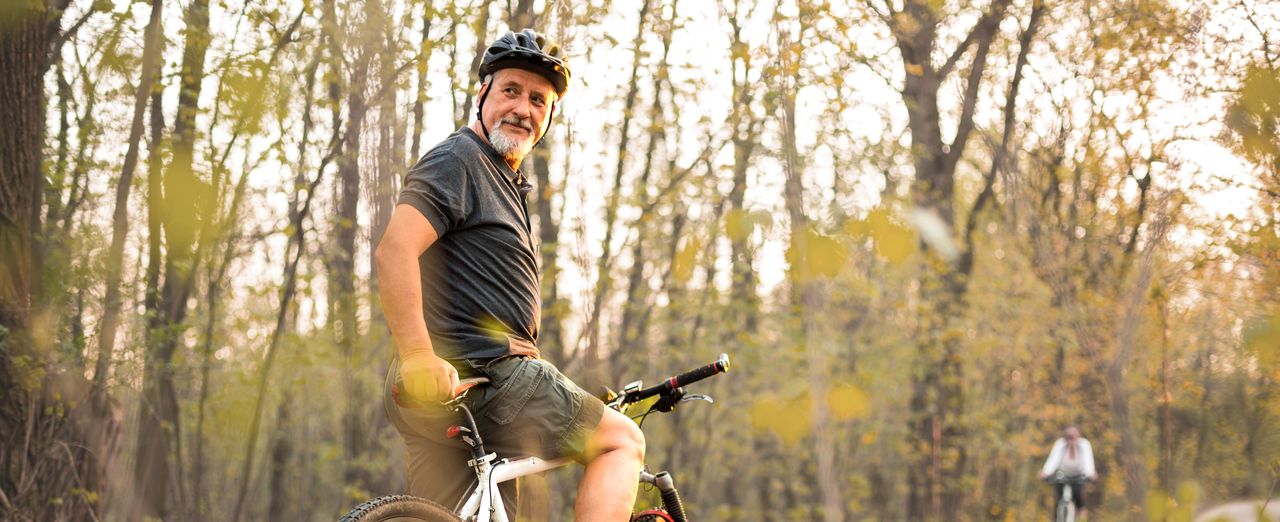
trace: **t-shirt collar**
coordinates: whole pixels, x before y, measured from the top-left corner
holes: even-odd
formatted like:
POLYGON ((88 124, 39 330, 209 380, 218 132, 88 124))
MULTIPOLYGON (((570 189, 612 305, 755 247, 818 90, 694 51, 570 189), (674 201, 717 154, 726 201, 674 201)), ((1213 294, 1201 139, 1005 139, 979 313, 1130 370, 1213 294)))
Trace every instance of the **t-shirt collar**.
POLYGON ((503 173, 504 177, 514 184, 519 184, 519 180, 524 178, 523 172, 517 170, 513 170, 503 157, 499 154, 494 147, 472 129, 468 126, 464 125, 459 131, 469 135, 484 150, 503 173))

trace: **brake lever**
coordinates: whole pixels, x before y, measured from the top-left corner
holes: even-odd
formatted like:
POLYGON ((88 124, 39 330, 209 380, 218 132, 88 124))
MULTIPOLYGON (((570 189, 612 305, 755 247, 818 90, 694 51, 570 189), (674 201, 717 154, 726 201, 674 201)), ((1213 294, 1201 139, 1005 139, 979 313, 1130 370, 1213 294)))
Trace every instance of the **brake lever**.
POLYGON ((710 403, 715 403, 714 399, 708 395, 700 394, 687 394, 678 402, 700 401, 704 401, 710 403))

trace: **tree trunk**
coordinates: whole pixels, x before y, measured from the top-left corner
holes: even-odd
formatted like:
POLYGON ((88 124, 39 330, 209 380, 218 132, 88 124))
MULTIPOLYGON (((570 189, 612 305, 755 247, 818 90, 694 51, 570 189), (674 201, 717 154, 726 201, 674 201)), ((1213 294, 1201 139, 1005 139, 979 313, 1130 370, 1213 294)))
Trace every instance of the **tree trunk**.
POLYGON ((743 40, 742 3, 736 3, 728 19, 732 35, 731 46, 732 91, 733 109, 730 117, 734 152, 732 186, 729 195, 729 210, 727 225, 732 260, 731 307, 730 312, 733 322, 742 325, 742 332, 751 333, 757 330, 760 317, 760 302, 756 288, 757 284, 753 261, 754 250, 751 246, 750 237, 753 227, 748 225, 745 205, 745 194, 748 187, 747 175, 753 160, 753 154, 758 143, 763 118, 756 117, 752 105, 755 95, 754 82, 751 78, 752 70, 752 58, 748 42, 743 40))
POLYGON ((789 219, 792 302, 793 317, 801 329, 800 337, 805 347, 812 423, 817 493, 821 505, 822 521, 839 522, 844 519, 844 506, 835 459, 835 439, 826 398, 828 390, 827 357, 830 350, 827 345, 831 338, 821 313, 827 306, 827 292, 823 286, 825 276, 811 269, 810 259, 818 245, 809 240, 818 237, 805 210, 802 166, 796 140, 796 107, 795 94, 798 89, 801 66, 798 55, 793 52, 803 40, 804 22, 797 20, 799 34, 793 37, 789 26, 791 21, 781 19, 778 29, 778 54, 784 73, 780 80, 778 96, 781 106, 781 142, 786 180, 784 186, 784 201, 789 219))
POLYGON ((477 13, 475 21, 471 28, 472 34, 476 36, 476 41, 473 58, 467 71, 468 84, 458 87, 465 91, 465 100, 462 105, 461 113, 455 114, 455 128, 462 127, 470 121, 473 98, 475 94, 477 82, 484 80, 476 76, 485 51, 491 42, 488 37, 489 13, 492 0, 483 0, 480 6, 475 9, 477 13))
POLYGON ((535 198, 532 204, 536 216, 539 242, 541 303, 541 321, 538 332, 538 347, 543 356, 555 364, 562 367, 567 363, 569 358, 563 336, 563 322, 567 305, 561 298, 558 291, 560 268, 558 257, 560 228, 559 217, 553 207, 552 197, 556 188, 551 182, 549 161, 554 141, 545 137, 543 141, 532 153, 533 171, 536 185, 535 198))
MULTIPOLYGON (((678 0, 672 3, 672 17, 662 22, 663 51, 655 72, 652 86, 653 98, 650 110, 650 129, 644 157, 644 166, 635 187, 640 212, 633 225, 637 237, 629 254, 632 262, 627 279, 626 293, 616 348, 621 352, 634 352, 642 349, 641 343, 646 327, 647 311, 651 309, 649 302, 650 289, 646 277, 647 260, 645 247, 647 238, 652 232, 651 226, 656 206, 652 203, 649 190, 658 144, 666 140, 666 115, 662 101, 663 87, 668 74, 668 58, 678 4, 678 0)), ((622 365, 617 365, 611 381, 617 382, 623 376, 622 365)))
MULTIPOLYGON (((361 175, 359 161, 362 145, 362 128, 370 106, 364 93, 371 62, 375 53, 372 42, 355 41, 357 55, 349 72, 344 71, 341 55, 333 55, 331 67, 351 80, 346 93, 347 120, 341 150, 336 159, 338 182, 336 234, 336 250, 329 265, 334 292, 335 309, 332 317, 335 340, 344 362, 343 371, 344 396, 343 443, 345 458, 344 480, 347 486, 364 489, 369 480, 363 466, 365 447, 365 414, 368 404, 360 385, 358 371, 360 363, 358 312, 359 301, 356 296, 355 279, 356 233, 358 225, 361 175)), ((356 34, 369 36, 381 34, 371 16, 356 34)), ((367 6, 370 12, 382 12, 381 2, 374 0, 367 6)))
POLYGON ((296 500, 291 493, 294 489, 288 482, 288 469, 292 459, 293 449, 292 439, 295 435, 291 431, 289 412, 292 406, 291 393, 286 392, 282 402, 278 405, 275 432, 270 452, 271 456, 268 487, 269 504, 267 520, 278 521, 298 519, 296 514, 291 513, 290 506, 294 505, 296 500))
POLYGON ((638 77, 643 54, 642 45, 646 30, 648 15, 652 0, 643 0, 639 13, 636 35, 632 41, 633 51, 632 71, 624 103, 614 180, 605 206, 605 234, 602 245, 603 251, 596 265, 596 283, 586 328, 588 343, 584 361, 585 389, 596 390, 605 385, 605 376, 610 374, 601 358, 601 335, 603 310, 612 287, 611 269, 613 258, 613 240, 626 163, 628 158, 629 133, 639 88, 638 77))
MULTIPOLYGON (((923 212, 932 213, 946 227, 945 234, 953 238, 955 227, 955 169, 974 127, 973 116, 988 54, 1009 1, 995 0, 944 64, 934 65, 939 14, 930 2, 911 0, 889 19, 904 63, 903 101, 907 107, 915 177, 912 188, 914 203, 923 212), (969 69, 954 138, 949 145, 943 141, 938 96, 943 83, 963 54, 976 44, 974 57, 969 69)), ((965 494, 961 481, 965 473, 963 368, 958 337, 952 333, 951 319, 963 316, 967 276, 973 265, 956 261, 943 245, 921 243, 926 259, 920 285, 918 365, 924 368, 913 379, 910 425, 910 451, 915 455, 908 468, 908 519, 923 520, 958 513, 965 494)))
MULTIPOLYGON (((135 472, 142 487, 142 516, 168 518, 167 489, 171 481, 168 459, 172 458, 181 476, 180 427, 179 404, 176 397, 172 361, 180 341, 201 255, 198 240, 204 235, 200 225, 209 226, 212 207, 206 185, 195 175, 194 167, 195 120, 204 72, 204 63, 208 42, 208 0, 195 0, 188 7, 185 17, 186 27, 180 87, 172 140, 173 159, 163 179, 163 195, 159 202, 166 245, 163 282, 157 313, 152 317, 148 338, 148 355, 144 374, 142 415, 138 440, 138 464, 135 472)), ((185 497, 180 487, 176 488, 178 513, 185 513, 185 497)))
MULTIPOLYGON (((414 91, 414 102, 412 111, 414 122, 412 134, 410 154, 412 160, 416 161, 420 156, 420 145, 423 126, 424 106, 427 101, 427 84, 428 66, 432 55, 437 45, 430 37, 431 24, 436 15, 433 2, 429 0, 425 2, 422 18, 422 36, 419 46, 419 56, 416 68, 417 85, 414 91)), ((376 291, 371 294, 377 295, 376 291)))
MULTIPOLYGON (((121 174, 116 186, 116 198, 113 219, 112 237, 106 262, 105 293, 102 318, 99 327, 98 352, 94 375, 95 389, 105 389, 106 376, 112 358, 121 302, 121 279, 123 251, 129 223, 128 210, 129 198, 142 135, 145 128, 144 116, 160 63, 162 1, 153 0, 151 16, 145 32, 141 75, 135 92, 134 109, 129 138, 121 174)), ((158 147, 159 143, 153 143, 152 147, 158 147)))

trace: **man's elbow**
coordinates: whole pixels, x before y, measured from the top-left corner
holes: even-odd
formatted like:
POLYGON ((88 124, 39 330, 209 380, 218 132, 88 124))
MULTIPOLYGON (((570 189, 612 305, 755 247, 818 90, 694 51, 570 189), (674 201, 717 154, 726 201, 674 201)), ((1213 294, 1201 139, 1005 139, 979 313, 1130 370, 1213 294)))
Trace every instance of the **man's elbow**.
POLYGON ((395 260, 402 256, 403 245, 398 244, 393 238, 384 236, 375 249, 374 256, 377 271, 380 273, 384 272, 388 266, 394 264, 395 260))

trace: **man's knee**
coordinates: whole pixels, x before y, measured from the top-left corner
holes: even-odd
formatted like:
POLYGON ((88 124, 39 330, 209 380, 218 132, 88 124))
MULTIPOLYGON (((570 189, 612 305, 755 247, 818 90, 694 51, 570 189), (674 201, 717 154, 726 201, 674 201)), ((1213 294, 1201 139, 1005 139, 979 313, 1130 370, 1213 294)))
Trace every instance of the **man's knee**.
POLYGON ((643 433, 633 421, 617 411, 606 409, 601 421, 591 439, 588 449, 587 461, 592 460, 603 454, 616 452, 632 457, 635 461, 643 462, 645 454, 645 442, 643 433))

